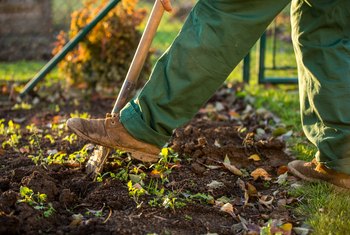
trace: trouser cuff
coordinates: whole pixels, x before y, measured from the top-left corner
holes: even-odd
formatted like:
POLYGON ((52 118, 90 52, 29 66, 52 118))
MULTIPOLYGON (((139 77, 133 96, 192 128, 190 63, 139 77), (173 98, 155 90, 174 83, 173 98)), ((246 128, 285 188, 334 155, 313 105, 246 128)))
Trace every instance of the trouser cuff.
POLYGON ((148 143, 153 144, 161 148, 167 143, 171 136, 163 135, 157 132, 145 123, 142 117, 142 114, 139 106, 132 100, 121 110, 120 115, 120 121, 129 133, 135 138, 141 141, 148 143))

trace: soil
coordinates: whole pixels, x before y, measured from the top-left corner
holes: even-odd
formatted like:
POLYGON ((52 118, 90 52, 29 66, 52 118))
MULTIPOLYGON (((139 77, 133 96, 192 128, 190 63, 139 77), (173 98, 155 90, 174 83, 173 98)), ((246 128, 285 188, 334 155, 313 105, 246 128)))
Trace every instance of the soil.
MULTIPOLYGON (((37 165, 28 156, 55 150, 60 152, 73 153, 89 143, 79 138, 71 143, 62 139, 71 133, 63 126, 70 114, 76 110, 90 113, 92 117, 100 117, 113 106, 113 98, 97 96, 88 101, 70 97, 62 99, 62 94, 56 95, 57 99, 52 101, 41 97, 38 103, 28 110, 14 110, 3 102, 0 117, 7 126, 9 120, 19 123, 22 137, 20 143, 13 147, 7 145, 0 149, 0 234, 193 234, 259 234, 262 227, 272 223, 278 231, 280 225, 289 223, 297 227, 302 220, 294 214, 292 209, 297 200, 288 193, 290 183, 296 180, 286 172, 286 164, 293 159, 288 153, 283 135, 277 135, 273 133, 281 124, 275 115, 264 109, 255 110, 246 98, 239 95, 243 88, 241 84, 221 88, 187 125, 177 129, 169 143, 170 147, 179 154, 181 161, 174 166, 163 185, 169 192, 177 192, 182 199, 194 194, 209 195, 214 199, 209 201, 197 200, 188 201, 185 205, 169 208, 161 205, 152 206, 147 202, 152 199, 152 195, 143 195, 138 200, 144 202, 139 206, 129 194, 126 181, 107 176, 100 182, 95 182, 86 177, 84 164, 47 164, 37 165), (20 187, 25 186, 37 193, 47 194, 47 200, 54 209, 52 215, 45 217, 42 210, 36 209, 28 203, 21 202, 20 187), (37 125, 43 136, 50 133, 55 140, 54 144, 47 138, 41 138, 39 147, 30 142, 31 134, 25 127, 33 123, 37 125), (250 175, 256 168, 262 168, 267 171, 272 180, 261 177, 255 179, 250 175), (233 165, 240 169, 243 175, 238 176, 224 167, 225 158, 233 165), (52 124, 61 124, 63 133, 52 131, 52 124), (233 206, 228 212, 223 211, 223 206, 226 202, 233 206), (276 182, 286 174, 287 183, 276 182), (248 157, 257 154, 260 159, 253 160, 248 157), (56 102, 61 110, 51 103, 56 102)), ((103 172, 117 172, 121 169, 112 164, 113 159, 109 159, 103 172)), ((152 172, 144 166, 144 172, 151 177, 152 172)), ((132 159, 131 165, 139 166, 140 162, 132 159)), ((1 135, 0 141, 4 142, 9 136, 1 135)), ((279 230, 286 234, 294 234, 289 230, 279 230)), ((128 156, 124 154, 124 162, 128 163, 128 156)))

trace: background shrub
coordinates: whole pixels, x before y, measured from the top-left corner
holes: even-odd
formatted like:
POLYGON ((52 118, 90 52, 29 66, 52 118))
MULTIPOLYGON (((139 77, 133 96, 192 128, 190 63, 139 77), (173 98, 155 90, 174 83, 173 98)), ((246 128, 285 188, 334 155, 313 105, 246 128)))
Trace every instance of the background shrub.
MULTIPOLYGON (((82 87, 94 90, 99 87, 105 88, 108 87, 115 89, 120 88, 125 77, 141 35, 137 28, 145 17, 147 12, 143 9, 136 9, 137 0, 122 0, 87 36, 76 48, 69 52, 63 61, 59 65, 59 69, 63 72, 67 79, 68 85, 82 87)), ((63 32, 58 35, 56 44, 53 53, 57 53, 67 42, 68 38, 72 38, 86 25, 91 21, 106 4, 109 0, 89 0, 84 3, 83 8, 72 13, 70 30, 69 35, 63 32)), ((148 56, 142 73, 141 74, 139 85, 143 84, 146 77, 149 75, 151 64, 148 56)))

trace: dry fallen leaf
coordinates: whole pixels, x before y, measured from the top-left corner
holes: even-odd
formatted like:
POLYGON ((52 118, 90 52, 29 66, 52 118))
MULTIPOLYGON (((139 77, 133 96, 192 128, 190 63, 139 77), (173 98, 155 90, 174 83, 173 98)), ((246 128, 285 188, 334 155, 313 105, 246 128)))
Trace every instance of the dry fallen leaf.
POLYGON ((247 185, 247 192, 250 197, 254 196, 258 196, 258 192, 255 186, 249 183, 249 182, 245 185, 247 185))
POLYGON ((259 198, 259 203, 260 203, 265 206, 269 208, 272 203, 274 199, 274 197, 269 195, 264 195, 259 198))
POLYGON ((152 170, 150 174, 152 176, 150 177, 160 178, 162 175, 163 174, 159 171, 155 169, 153 170, 152 170))
POLYGON ((69 225, 70 227, 74 227, 78 226, 82 223, 83 219, 84 218, 82 214, 73 214, 72 216, 72 220, 70 224, 69 225))
POLYGON ((223 205, 220 209, 220 211, 223 211, 233 216, 234 214, 234 209, 231 203, 227 203, 223 205))
POLYGON ((255 180, 259 179, 257 178, 262 178, 263 180, 270 181, 272 178, 271 177, 265 169, 261 168, 258 168, 254 170, 251 174, 251 175, 254 179, 255 180))
POLYGON ((244 175, 243 174, 237 167, 231 164, 229 159, 227 155, 226 155, 223 163, 224 167, 234 174, 240 176, 244 175))
POLYGON ((217 189, 222 187, 225 185, 221 182, 217 181, 213 180, 215 181, 210 182, 212 183, 207 184, 207 187, 209 187, 209 189, 217 189))
POLYGON ((285 172, 285 173, 278 176, 276 183, 278 183, 280 185, 284 184, 287 180, 288 176, 288 172, 285 172))
POLYGON ((205 165, 206 168, 207 166, 207 168, 212 170, 222 168, 222 166, 210 165, 205 165))
MULTIPOLYGON (((29 146, 25 146, 23 147, 22 147, 19 149, 20 153, 29 153, 30 151, 29 146)), ((1 148, 0 151, 0 155, 2 155, 1 152, 1 148)))
POLYGON ((67 161, 63 163, 63 165, 69 168, 79 168, 81 165, 81 163, 76 161, 70 160, 71 161, 67 161))
POLYGON ((286 223, 281 226, 279 227, 286 232, 287 232, 291 233, 293 226, 291 223, 286 223))
POLYGON ((225 163, 223 163, 224 167, 234 174, 238 176, 242 176, 243 174, 238 168, 233 165, 225 163))
POLYGON ((260 161, 261 159, 259 155, 258 154, 254 154, 252 155, 247 159, 251 159, 255 161, 260 161))
POLYGON ((246 191, 245 184, 245 182, 239 178, 238 178, 236 182, 236 184, 240 187, 242 191, 246 191))
POLYGON ((288 167, 284 165, 280 166, 277 170, 277 175, 281 175, 287 172, 288 172, 288 167))
POLYGON ((214 143, 214 146, 218 147, 222 147, 221 146, 218 140, 216 139, 214 143))

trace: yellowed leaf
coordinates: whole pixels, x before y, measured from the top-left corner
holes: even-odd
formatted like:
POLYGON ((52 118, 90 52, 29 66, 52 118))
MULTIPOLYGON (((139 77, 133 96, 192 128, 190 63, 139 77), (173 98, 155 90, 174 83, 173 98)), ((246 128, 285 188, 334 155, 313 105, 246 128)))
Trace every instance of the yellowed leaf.
POLYGON ((263 180, 270 181, 272 178, 271 177, 265 169, 261 168, 258 168, 254 170, 251 174, 251 175, 254 179, 255 180, 259 179, 257 178, 262 178, 263 180))
POLYGON ((257 191, 256 187, 248 182, 246 185, 247 185, 247 192, 249 196, 256 196, 258 195, 258 191, 257 191))
POLYGON ((293 226, 291 223, 286 223, 282 225, 281 224, 280 228, 285 231, 288 232, 290 232, 292 230, 293 226))
POLYGON ((227 163, 223 163, 224 167, 234 174, 238 176, 242 176, 244 174, 235 166, 227 163))
POLYGON ((244 194, 244 201, 245 199, 244 203, 244 207, 247 206, 247 205, 249 201, 249 195, 247 191, 245 191, 244 194))
POLYGON ((260 161, 261 159, 259 155, 258 154, 254 154, 252 155, 247 159, 250 159, 256 161, 260 161))
POLYGON ((162 173, 159 171, 155 169, 153 170, 152 170, 150 174, 151 174, 152 177, 154 177, 158 178, 162 176, 162 173))
POLYGON ((227 213, 231 215, 234 215, 234 209, 231 203, 227 203, 223 205, 220 209, 220 211, 226 212, 227 213))

